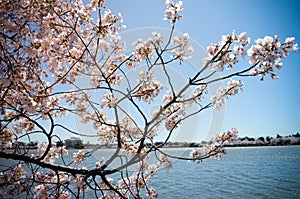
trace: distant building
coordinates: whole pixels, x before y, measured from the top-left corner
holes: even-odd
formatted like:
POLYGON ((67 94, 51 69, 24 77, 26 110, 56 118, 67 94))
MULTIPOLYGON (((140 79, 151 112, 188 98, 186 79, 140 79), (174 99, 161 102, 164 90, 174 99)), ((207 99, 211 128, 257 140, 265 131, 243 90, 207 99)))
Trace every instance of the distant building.
POLYGON ((75 148, 78 147, 83 146, 83 140, 82 140, 78 137, 70 137, 70 138, 65 140, 65 143, 66 147, 71 147, 75 148))

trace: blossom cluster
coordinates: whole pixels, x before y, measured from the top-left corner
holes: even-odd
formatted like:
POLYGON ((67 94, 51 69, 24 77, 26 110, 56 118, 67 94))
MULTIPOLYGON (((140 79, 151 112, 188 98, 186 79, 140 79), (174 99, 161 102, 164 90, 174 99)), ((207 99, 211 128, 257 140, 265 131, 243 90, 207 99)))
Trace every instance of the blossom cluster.
POLYGON ((249 64, 258 64, 258 67, 250 71, 250 75, 260 75, 264 76, 268 73, 270 73, 273 79, 278 78, 275 72, 275 69, 281 69, 282 65, 281 59, 288 57, 289 52, 296 52, 298 49, 298 44, 295 43, 295 37, 287 37, 283 43, 280 42, 278 36, 275 34, 274 38, 270 36, 266 36, 262 39, 260 38, 255 41, 255 45, 248 49, 247 53, 250 58, 249 60, 249 64))
POLYGON ((168 157, 166 155, 162 154, 161 155, 159 160, 159 164, 163 166, 163 167, 167 169, 171 169, 172 167, 172 163, 168 157))
POLYGON ((222 87, 218 88, 217 92, 215 95, 211 96, 211 102, 213 103, 213 107, 216 109, 220 109, 221 108, 223 104, 225 104, 227 98, 230 94, 232 96, 237 94, 240 90, 242 90, 243 83, 241 81, 237 80, 230 79, 228 82, 226 87, 222 87))
POLYGON ((64 186, 68 186, 70 184, 76 188, 76 190, 80 190, 82 191, 87 189, 87 185, 84 180, 84 176, 80 175, 73 176, 68 174, 69 173, 58 171, 59 172, 49 171, 47 172, 38 172, 34 173, 33 178, 35 182, 35 189, 34 187, 35 194, 33 198, 37 199, 40 198, 51 198, 68 199, 72 198, 71 192, 65 189, 63 189, 64 186))
POLYGON ((95 122, 94 123, 95 129, 97 130, 98 138, 99 141, 103 143, 113 143, 117 141, 117 136, 116 138, 117 132, 116 122, 114 120, 110 120, 105 123, 95 122))
POLYGON ((137 91, 134 92, 134 97, 135 97, 140 100, 142 100, 148 103, 152 103, 162 90, 162 86, 158 80, 155 80, 155 77, 152 71, 141 71, 139 75, 139 80, 138 78, 139 84, 140 85, 137 90, 137 91))
POLYGON ((239 35, 234 32, 233 30, 232 35, 223 35, 221 38, 221 42, 220 40, 218 44, 213 43, 209 46, 207 47, 207 51, 208 57, 206 57, 203 61, 203 65, 211 68, 218 71, 223 71, 225 67, 228 68, 232 68, 235 63, 236 65, 239 61, 238 57, 240 54, 243 58, 245 55, 245 46, 248 46, 250 43, 250 38, 248 38, 246 32, 240 33, 239 35), (230 49, 230 45, 234 42, 234 46, 233 49, 230 49))
POLYGON ((64 156, 65 155, 67 156, 68 155, 68 151, 65 146, 59 147, 56 146, 56 144, 51 144, 49 150, 47 149, 49 145, 47 144, 49 143, 42 142, 38 142, 37 147, 37 154, 33 154, 32 157, 34 157, 39 158, 44 156, 44 157, 43 161, 49 163, 53 164, 55 163, 55 159, 62 159, 64 156))
POLYGON ((135 51, 133 53, 135 61, 136 61, 138 65, 142 60, 151 59, 154 57, 153 44, 152 42, 155 40, 151 39, 147 39, 146 41, 141 40, 143 39, 138 39, 138 40, 133 43, 133 44, 135 47, 135 51))
POLYGON ((105 93, 104 92, 103 97, 101 101, 101 107, 107 107, 112 108, 115 104, 116 106, 117 100, 117 98, 112 95, 114 94, 110 93, 105 93))
POLYGON ((198 85, 198 87, 197 85, 192 93, 191 92, 190 98, 199 102, 201 101, 201 99, 205 96, 203 95, 208 93, 207 89, 206 91, 207 85, 198 85))
POLYGON ((184 2, 180 1, 176 3, 175 3, 171 0, 166 0, 166 5, 167 9, 165 11, 165 15, 164 20, 166 20, 170 22, 168 23, 174 24, 176 21, 177 20, 181 19, 183 17, 177 13, 183 10, 183 3, 184 2))
POLYGON ((28 189, 28 184, 26 183, 27 179, 26 173, 27 175, 27 173, 22 165, 23 164, 17 164, 16 166, 5 172, 0 172, 0 182, 2 186, 0 186, 0 191, 4 192, 4 194, 11 195, 16 195, 25 191, 28 189))
POLYGON ((121 138, 126 144, 126 140, 130 140, 139 138, 142 134, 142 132, 141 127, 140 127, 134 122, 134 118, 130 117, 127 115, 126 115, 120 120, 119 125, 121 133, 121 138))
POLYGON ((239 55, 243 58, 247 55, 249 56, 249 64, 253 66, 249 74, 250 76, 254 76, 259 75, 264 76, 270 74, 273 79, 279 78, 278 77, 275 72, 275 69, 280 69, 282 66, 282 59, 286 58, 290 52, 296 52, 298 49, 298 44, 295 43, 295 37, 287 37, 283 43, 279 42, 279 38, 276 34, 274 37, 268 36, 255 40, 255 44, 253 45, 247 50, 244 48, 250 45, 250 39, 245 32, 237 34, 233 30, 232 35, 222 35, 221 40, 218 44, 213 43, 207 47, 208 58, 207 56, 203 61, 204 68, 207 66, 217 71, 223 71, 225 67, 228 69, 232 67, 239 62, 239 55), (230 47, 233 43, 233 48, 230 47))
POLYGON ((49 192, 48 187, 42 184, 38 185, 37 185, 34 190, 36 193, 33 198, 34 199, 46 198, 53 199, 71 199, 71 194, 67 191, 60 189, 59 190, 57 194, 58 195, 53 196, 53 195, 49 197, 49 192))
POLYGON ((147 60, 148 61, 154 58, 155 56, 155 48, 158 48, 163 42, 163 38, 161 34, 157 32, 152 32, 152 37, 145 40, 141 39, 137 39, 133 44, 133 45, 135 48, 133 54, 132 52, 133 57, 129 58, 126 64, 127 66, 131 68, 131 67, 140 65, 140 64, 143 60, 147 60))
POLYGON ((175 47, 172 51, 172 58, 175 59, 179 59, 180 63, 187 60, 191 58, 190 53, 194 52, 193 51, 193 49, 191 45, 189 45, 188 39, 189 41, 189 37, 188 33, 185 33, 181 36, 174 36, 172 39, 172 43, 175 47))
POLYGON ((124 196, 128 197, 132 194, 136 196, 136 197, 140 197, 140 193, 142 189, 146 191, 146 195, 150 198, 157 198, 158 196, 158 192, 154 189, 152 187, 148 187, 147 184, 148 180, 152 177, 155 176, 156 173, 159 168, 156 164, 149 164, 145 162, 137 166, 140 167, 136 170, 143 172, 135 172, 130 176, 126 178, 119 180, 117 186, 121 191, 124 196), (129 186, 129 190, 133 193, 130 193, 126 187, 128 188, 129 186))
POLYGON ((74 163, 76 165, 80 164, 81 163, 85 160, 86 156, 84 151, 83 150, 79 150, 78 152, 73 153, 74 163))
MULTIPOLYGON (((163 116, 165 119, 165 126, 168 131, 170 131, 176 128, 181 122, 185 114, 185 111, 188 106, 188 103, 181 102, 183 101, 183 97, 178 97, 176 101, 177 102, 175 102, 171 104, 167 107, 165 109, 163 112, 163 116)), ((172 92, 168 91, 163 97, 163 102, 167 103, 171 102, 174 98, 172 92)))
POLYGON ((42 198, 54 198, 65 199, 69 199, 71 198, 71 194, 67 191, 60 188, 61 189, 56 190, 56 193, 53 192, 53 190, 56 186, 55 187, 56 183, 65 184, 69 183, 70 182, 75 183, 73 182, 72 182, 67 174, 63 172, 59 172, 57 173, 49 171, 44 173, 40 172, 36 172, 33 177, 36 182, 37 182, 35 188, 34 187, 35 194, 33 198, 35 199, 42 198), (53 196, 49 196, 51 191, 53 196))
POLYGON ((226 152, 224 148, 223 149, 224 144, 230 144, 233 140, 237 138, 238 134, 238 132, 236 129, 232 129, 228 131, 220 134, 218 134, 213 138, 212 143, 213 144, 208 144, 204 146, 199 150, 193 149, 190 153, 189 157, 192 161, 196 161, 201 162, 205 159, 208 158, 213 157, 219 160, 222 157, 220 156, 226 153, 226 152))
POLYGON ((120 84, 122 77, 116 73, 117 63, 122 62, 128 57, 123 54, 124 49, 118 42, 117 32, 125 27, 117 24, 122 22, 122 15, 113 15, 104 5, 104 1, 92 0, 88 4, 78 1, 73 3, 61 1, 55 2, 55 6, 46 1, 32 2, 21 2, 17 5, 12 2, 4 2, 0 7, 2 13, 1 18, 3 24, 0 31, 4 33, 0 38, 5 60, 1 60, 1 71, 0 96, 3 101, 2 106, 5 115, 12 115, 6 117, 7 125, 1 126, 1 131, 6 132, 1 139, 10 147, 13 141, 11 135, 23 131, 29 132, 34 130, 35 126, 32 116, 43 119, 49 119, 49 117, 62 116, 66 115, 65 101, 72 105, 77 104, 76 112, 86 119, 91 116, 87 113, 88 99, 86 94, 76 94, 63 89, 60 96, 53 92, 65 87, 56 87, 56 85, 74 84, 76 80, 84 73, 90 75, 92 84, 96 87, 100 85, 103 80, 111 84, 120 84), (106 10, 97 22, 91 17, 96 8, 106 10), (105 62, 98 61, 99 52, 112 53, 109 60, 102 56, 105 62), (14 131, 8 129, 13 120, 14 131), (17 117, 25 112, 26 116, 17 117), (16 112, 11 114, 8 112, 16 112))

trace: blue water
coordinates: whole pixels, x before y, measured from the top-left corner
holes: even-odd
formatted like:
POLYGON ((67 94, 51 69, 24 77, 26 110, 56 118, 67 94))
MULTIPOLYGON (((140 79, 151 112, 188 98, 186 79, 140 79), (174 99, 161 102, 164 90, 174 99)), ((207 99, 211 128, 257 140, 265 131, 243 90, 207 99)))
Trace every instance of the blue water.
MULTIPOLYGON (((260 147, 238 148, 228 148, 228 154, 223 156, 221 160, 208 159, 201 163, 196 163, 178 160, 173 161, 173 168, 168 170, 164 169, 158 171, 157 177, 150 180, 149 185, 155 188, 159 193, 159 198, 168 199, 178 198, 187 199, 193 198, 233 199, 247 198, 270 199, 300 199, 300 146, 282 146, 280 147, 260 147)), ((103 149, 94 154, 89 161, 84 162, 83 166, 90 168, 95 168, 95 162, 100 161, 103 156, 107 156, 114 151, 110 149, 103 149)), ((166 153, 177 154, 188 156, 191 149, 181 148, 179 149, 166 149, 166 153)), ((9 163, 11 161, 0 159, 1 166, 9 163)), ((87 198, 94 198, 94 192, 86 193, 87 198)), ((70 151, 68 159, 72 160, 72 155, 74 151, 70 151)), ((113 165, 118 163, 113 161, 113 165)))
POLYGON ((251 198, 273 199, 282 198, 288 198, 295 199, 300 198, 300 146, 290 146, 288 147, 268 147, 234 148, 229 148, 227 154, 220 161, 214 160, 207 160, 199 164, 177 160, 173 164, 173 169, 160 171, 157 178, 151 181, 153 186, 157 188, 160 198, 251 198))

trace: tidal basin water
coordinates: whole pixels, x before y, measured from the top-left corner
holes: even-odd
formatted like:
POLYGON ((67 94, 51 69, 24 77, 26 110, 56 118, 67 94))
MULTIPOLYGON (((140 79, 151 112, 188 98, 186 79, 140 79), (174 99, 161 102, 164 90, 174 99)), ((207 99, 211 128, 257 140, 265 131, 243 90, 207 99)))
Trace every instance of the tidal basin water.
MULTIPOLYGON (((280 147, 262 147, 240 148, 228 148, 228 154, 222 157, 220 161, 210 159, 198 164, 178 160, 173 163, 173 169, 160 171, 157 178, 151 181, 153 186, 157 188, 160 198, 225 198, 250 198, 273 199, 283 198, 300 199, 300 146, 282 146, 280 147)), ((173 149, 175 153, 177 149, 173 149)))
MULTIPOLYGON (((199 164, 180 160, 173 161, 173 168, 168 170, 164 169, 158 171, 157 177, 150 180, 148 185, 155 188, 159 193, 159 198, 168 199, 180 198, 181 199, 204 199, 208 198, 219 199, 223 198, 238 199, 250 199, 254 198, 263 199, 300 199, 300 146, 281 146, 279 147, 265 147, 227 148, 228 154, 223 156, 221 160, 208 159, 199 164)), ((88 161, 84 162, 82 166, 89 168, 94 168, 96 162, 100 160, 103 156, 107 156, 114 151, 111 149, 101 149, 92 156, 88 161)), ((165 152, 172 154, 179 154, 188 156, 192 148, 178 148, 176 149, 165 149, 165 152)), ((87 189, 86 198, 94 198, 95 194, 87 189)), ((1 165, 9 164, 10 161, 6 160, 0 159, 1 165)), ((70 149, 68 158, 71 162, 73 151, 70 149)))
MULTIPOLYGON (((183 199, 200 199, 204 198, 223 199, 241 199, 248 198, 263 199, 300 199, 300 146, 281 146, 277 147, 247 147, 227 148, 228 154, 224 155, 221 160, 209 159, 198 164, 193 162, 178 160, 173 161, 173 166, 171 170, 164 169, 159 171, 156 178, 152 178, 148 185, 155 187, 159 194, 159 198, 168 199, 180 198, 183 199)), ((164 151, 173 154, 179 154, 188 156, 192 148, 171 148, 164 151)), ((96 159, 109 152, 104 150, 95 155, 96 159)))

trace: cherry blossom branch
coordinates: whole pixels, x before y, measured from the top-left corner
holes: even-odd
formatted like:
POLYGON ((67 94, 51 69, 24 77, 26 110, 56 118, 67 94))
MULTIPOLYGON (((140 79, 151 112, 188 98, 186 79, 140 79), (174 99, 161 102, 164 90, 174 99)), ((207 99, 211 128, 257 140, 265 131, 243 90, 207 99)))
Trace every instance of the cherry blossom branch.
POLYGON ((212 144, 204 146, 199 150, 193 150, 188 157, 177 157, 162 150, 178 127, 191 117, 211 107, 218 109, 224 104, 229 96, 235 95, 242 89, 243 83, 231 77, 244 77, 270 74, 272 78, 278 78, 274 71, 282 67, 281 59, 298 49, 292 37, 286 39, 283 43, 279 42, 278 36, 259 39, 246 52, 246 48, 251 42, 245 33, 222 36, 221 41, 217 44, 211 44, 207 49, 208 57, 204 59, 203 65, 180 89, 175 90, 172 77, 168 70, 169 64, 179 61, 180 65, 190 58, 191 49, 187 32, 181 36, 175 35, 175 25, 181 17, 180 12, 183 8, 182 0, 175 3, 171 0, 166 1, 165 20, 171 24, 170 32, 164 45, 162 35, 156 32, 151 35, 154 37, 144 40, 138 39, 134 44, 134 52, 129 56, 125 54, 124 46, 118 33, 122 28, 122 15, 114 15, 104 5, 104 1, 93 0, 87 3, 58 1, 54 3, 36 1, 14 4, 7 2, 0 5, 0 11, 6 14, 0 16, 3 25, 0 31, 1 48, 0 65, 0 89, 1 98, 0 140, 2 144, 0 158, 16 160, 16 164, 4 168, 0 174, 0 184, 7 185, 4 191, 23 193, 34 198, 45 198, 50 195, 68 198, 72 195, 76 198, 85 197, 89 189, 98 197, 124 198, 141 197, 145 193, 150 197, 157 198, 157 192, 148 186, 148 179, 154 176, 157 170, 162 167, 171 168, 171 161, 167 158, 195 161, 199 162, 210 157, 218 158, 225 153, 222 146, 238 136, 235 129, 215 136, 212 144), (65 147, 57 146, 54 141, 62 141, 55 129, 84 137, 98 137, 101 143, 118 144, 108 159, 96 163, 94 167, 87 169, 81 164, 90 158, 99 149, 81 150, 73 153, 73 159, 67 161, 67 151, 65 147), (56 122, 56 118, 62 117, 69 113, 78 116, 85 122, 91 122, 98 135, 88 135, 72 130, 62 123, 56 122), (248 67, 214 79, 215 74, 226 69, 231 69, 247 54, 250 58, 248 67), (46 136, 47 143, 39 142, 36 154, 30 155, 30 149, 18 140, 31 141, 36 134, 46 136), (210 84, 228 79, 227 85, 219 88, 206 103, 202 101, 210 84), (131 83, 127 70, 138 69, 140 64, 145 64, 146 70, 140 72, 137 84, 131 83), (154 139, 159 127, 163 122, 167 133, 163 143, 155 146, 154 139), (162 84, 155 78, 154 69, 159 69, 167 80, 168 91, 163 90, 162 84), (160 107, 150 116, 144 110, 145 103, 151 104, 160 102, 160 107), (82 76, 90 78, 86 88, 82 88, 75 80, 82 76), (147 157, 153 152, 159 162, 149 166, 147 157), (133 115, 121 105, 126 102, 133 108, 133 115), (109 177, 113 174, 119 174, 120 182, 115 182, 109 177), (93 100, 87 91, 97 92, 97 99, 93 100), (134 172, 128 168, 134 165, 138 166, 134 172), (98 14, 98 21, 93 20, 94 13, 98 14), (208 69, 212 70, 202 78, 203 73, 208 69), (171 53, 171 59, 165 58, 166 53, 171 53), (122 90, 117 86, 125 84, 126 88, 122 90), (112 162, 118 163, 110 169, 112 162), (196 110, 191 110, 195 104, 196 110), (75 106, 74 108, 64 106, 75 106))

